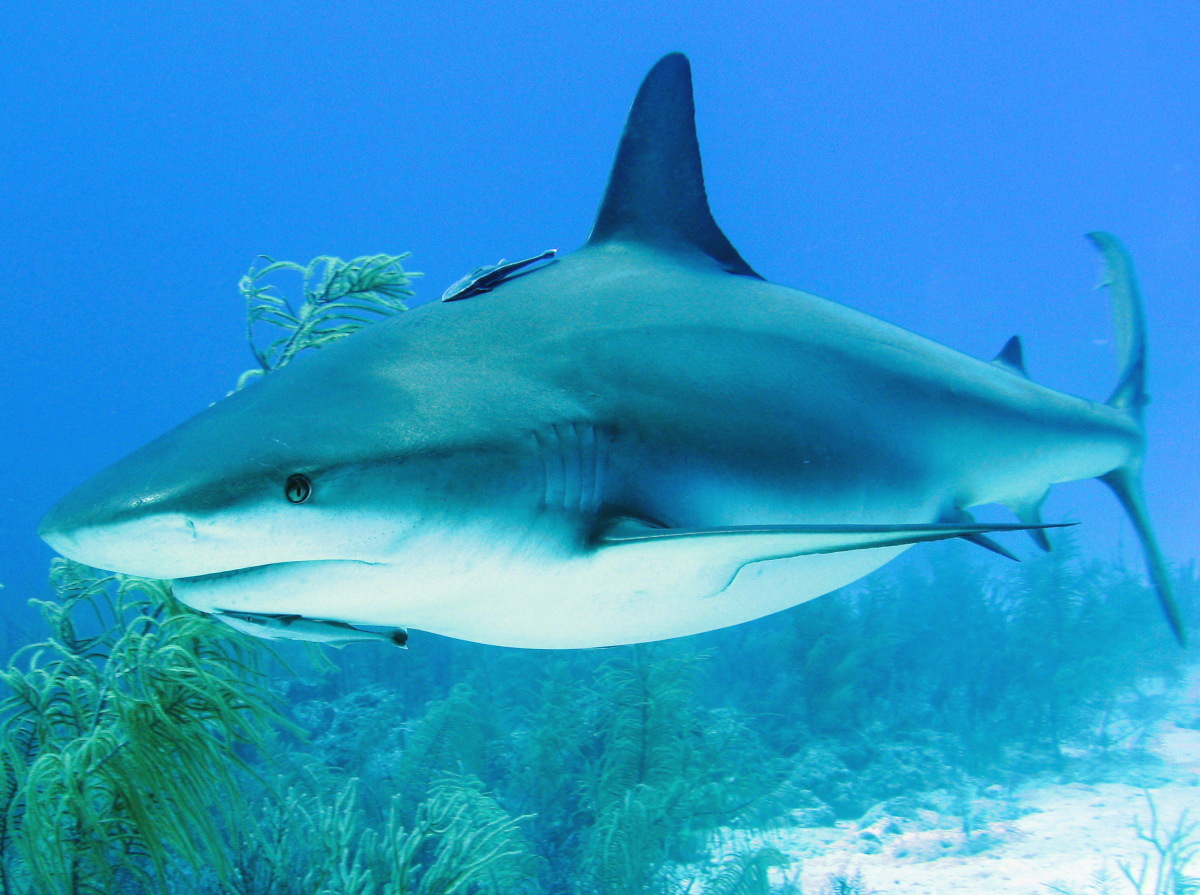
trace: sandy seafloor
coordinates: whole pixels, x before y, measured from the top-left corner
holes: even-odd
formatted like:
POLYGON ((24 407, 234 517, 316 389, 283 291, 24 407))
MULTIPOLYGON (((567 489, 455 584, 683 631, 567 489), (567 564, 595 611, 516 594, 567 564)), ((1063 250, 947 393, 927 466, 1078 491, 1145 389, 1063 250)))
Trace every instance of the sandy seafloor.
MULTIPOLYGON (((875 809, 862 819, 829 827, 799 827, 752 835, 728 832, 727 845, 738 847, 772 844, 793 859, 791 871, 772 872, 773 890, 819 895, 830 890, 831 878, 858 879, 854 891, 879 895, 916 895, 920 893, 988 893, 992 895, 1027 895, 1068 892, 1072 895, 1122 895, 1138 891, 1121 872, 1122 862, 1136 874, 1155 848, 1138 838, 1135 817, 1148 829, 1150 818, 1147 796, 1153 800, 1161 830, 1172 832, 1186 811, 1185 822, 1200 821, 1200 728, 1200 667, 1195 668, 1170 715, 1155 724, 1143 742, 1126 747, 1139 758, 1130 762, 1129 782, 1072 783, 1036 782, 1005 793, 993 786, 971 804, 976 818, 968 834, 959 815, 923 809, 898 818, 875 809)), ((1200 855, 1187 868, 1189 876, 1200 877, 1200 855)), ((1155 862, 1151 859, 1145 879, 1152 879, 1155 862)), ((1153 883, 1146 882, 1143 893, 1153 893, 1153 883)), ((1199 824, 1192 839, 1200 838, 1199 824)))

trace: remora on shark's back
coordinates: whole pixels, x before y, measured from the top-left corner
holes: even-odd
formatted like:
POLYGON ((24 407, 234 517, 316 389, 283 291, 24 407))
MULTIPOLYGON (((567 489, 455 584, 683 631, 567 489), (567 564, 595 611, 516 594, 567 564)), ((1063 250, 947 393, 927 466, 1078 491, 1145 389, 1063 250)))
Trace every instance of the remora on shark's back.
POLYGON ((1112 236, 1091 234, 1106 261, 1119 330, 1121 378, 1106 405, 1064 395, 1027 379, 1016 341, 988 364, 865 315, 758 277, 711 218, 703 183, 687 60, 672 53, 651 70, 633 104, 594 230, 583 248, 537 267, 519 263, 476 271, 444 297, 316 351, 219 402, 81 485, 47 515, 40 532, 62 554, 100 568, 172 580, 179 599, 250 630, 317 637, 315 622, 337 622, 331 639, 351 639, 345 625, 412 627, 475 641, 526 647, 591 647, 675 637, 732 625, 795 605, 864 576, 917 541, 962 537, 1003 552, 987 533, 1025 527, 1044 542, 1038 508, 1051 484, 1098 476, 1116 491, 1139 533, 1161 603, 1177 636, 1183 632, 1140 493, 1145 350, 1141 309, 1128 259, 1112 236), (967 511, 986 502, 1014 508, 1020 525, 977 524, 967 511))

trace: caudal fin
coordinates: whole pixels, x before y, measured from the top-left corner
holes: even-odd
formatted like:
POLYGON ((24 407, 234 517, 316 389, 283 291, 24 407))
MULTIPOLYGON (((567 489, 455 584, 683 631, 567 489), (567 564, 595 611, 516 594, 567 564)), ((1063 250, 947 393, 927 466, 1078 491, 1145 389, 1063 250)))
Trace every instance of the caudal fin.
MULTIPOLYGON (((1102 254, 1105 266, 1101 285, 1108 287, 1112 303, 1120 372, 1117 385, 1106 403, 1127 413, 1140 427, 1143 421, 1144 409, 1149 400, 1146 390, 1146 342, 1144 312, 1131 260, 1120 242, 1109 233, 1095 232, 1087 234, 1102 254)), ((1170 628, 1181 645, 1186 646, 1186 635, 1167 564, 1156 539, 1146 506, 1142 486, 1142 458, 1140 454, 1126 465, 1099 477, 1113 492, 1124 508, 1141 543, 1150 579, 1170 628)))

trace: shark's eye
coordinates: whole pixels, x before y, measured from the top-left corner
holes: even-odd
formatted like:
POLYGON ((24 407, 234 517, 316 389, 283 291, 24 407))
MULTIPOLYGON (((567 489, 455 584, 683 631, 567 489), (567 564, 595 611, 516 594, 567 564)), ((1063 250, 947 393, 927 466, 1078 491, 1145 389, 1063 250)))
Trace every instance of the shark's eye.
POLYGON ((310 479, 306 476, 302 474, 294 474, 288 477, 285 486, 285 496, 290 502, 298 504, 303 503, 309 498, 312 492, 312 487, 310 479))

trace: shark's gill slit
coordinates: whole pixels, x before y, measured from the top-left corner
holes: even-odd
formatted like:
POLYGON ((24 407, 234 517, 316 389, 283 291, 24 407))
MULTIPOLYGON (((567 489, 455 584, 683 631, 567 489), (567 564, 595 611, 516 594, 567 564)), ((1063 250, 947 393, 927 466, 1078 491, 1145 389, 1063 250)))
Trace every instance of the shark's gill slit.
POLYGON ((568 512, 578 511, 582 489, 581 475, 582 471, 580 445, 575 425, 569 422, 556 427, 559 437, 561 448, 560 453, 563 465, 564 483, 563 509, 568 512))
POLYGON ((573 421, 559 424, 553 424, 534 433, 543 471, 542 503, 548 507, 586 516, 594 514, 603 503, 605 484, 605 435, 587 421, 573 421))
POLYGON ((593 514, 598 510, 597 491, 597 460, 598 448, 595 428, 586 422, 580 424, 582 430, 580 434, 581 454, 581 485, 579 511, 583 514, 593 514))

